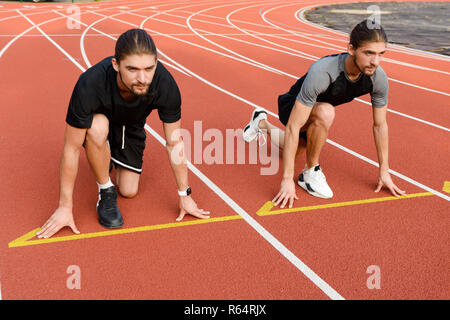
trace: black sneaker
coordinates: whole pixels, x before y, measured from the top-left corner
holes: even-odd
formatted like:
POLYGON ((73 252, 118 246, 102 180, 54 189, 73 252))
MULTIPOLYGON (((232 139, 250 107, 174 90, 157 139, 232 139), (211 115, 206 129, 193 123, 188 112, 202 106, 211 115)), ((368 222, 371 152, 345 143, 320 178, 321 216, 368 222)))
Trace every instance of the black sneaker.
POLYGON ((117 205, 117 193, 114 186, 105 189, 101 189, 99 193, 99 200, 97 204, 97 210, 99 223, 106 228, 119 228, 123 226, 123 219, 121 215, 120 211, 117 205))

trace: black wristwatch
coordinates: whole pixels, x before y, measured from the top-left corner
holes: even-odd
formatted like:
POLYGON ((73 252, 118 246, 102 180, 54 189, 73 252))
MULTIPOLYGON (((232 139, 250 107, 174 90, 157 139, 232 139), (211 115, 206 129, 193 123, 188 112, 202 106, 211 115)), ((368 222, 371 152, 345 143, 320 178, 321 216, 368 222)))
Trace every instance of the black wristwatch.
POLYGON ((182 191, 179 191, 178 189, 178 195, 181 196, 189 196, 191 193, 192 192, 190 187, 189 186, 186 190, 182 191))

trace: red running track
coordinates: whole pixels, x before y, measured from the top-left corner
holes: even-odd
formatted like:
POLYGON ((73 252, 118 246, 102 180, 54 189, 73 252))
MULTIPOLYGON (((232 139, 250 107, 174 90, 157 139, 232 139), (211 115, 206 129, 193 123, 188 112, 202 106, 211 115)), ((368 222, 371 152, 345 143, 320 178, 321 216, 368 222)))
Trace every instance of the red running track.
MULTIPOLYGON (((163 136, 161 123, 154 113, 147 120, 149 128, 139 195, 131 200, 118 198, 125 222, 124 234, 110 234, 96 222, 96 184, 83 153, 81 158, 74 198, 74 216, 82 237, 69 238, 71 231, 65 228, 45 243, 30 235, 21 241, 14 241, 41 226, 56 208, 58 196, 58 173, 67 103, 80 72, 113 52, 116 37, 132 27, 145 28, 155 39, 161 58, 177 81, 183 96, 182 125, 192 134, 201 127, 201 134, 240 133, 256 106, 270 111, 269 119, 278 126, 276 99, 320 57, 345 50, 347 36, 303 22, 298 16, 303 9, 316 4, 311 1, 118 1, 79 4, 81 24, 79 29, 68 29, 69 4, 0 3, 1 134, 0 142, 1 184, 0 282, 2 299, 401 299, 449 299, 449 196, 443 187, 450 171, 449 133, 450 123, 449 91, 450 58, 391 45, 382 66, 390 78, 389 106, 390 164, 395 182, 414 197, 391 201, 386 189, 378 194, 373 193, 377 180, 376 155, 371 132, 371 112, 367 96, 338 108, 335 123, 321 157, 321 164, 336 195, 332 200, 316 199, 298 188, 295 207, 313 206, 308 210, 262 215, 256 213, 278 190, 282 170, 263 176, 261 170, 270 166, 262 161, 251 162, 250 146, 245 146, 245 164, 225 162, 231 151, 237 153, 239 137, 228 151, 224 141, 214 140, 224 146, 224 155, 217 155, 217 163, 207 164, 201 153, 210 151, 212 142, 207 136, 195 135, 199 149, 192 140, 190 182, 198 205, 213 212, 211 220, 201 222, 189 216, 185 219, 188 223, 175 223, 177 212, 176 185, 167 160, 166 152, 157 137, 163 136), (81 272, 81 290, 69 290, 67 267, 77 265, 81 272), (369 266, 379 266, 381 289, 368 289, 369 266), (362 201, 375 198, 382 201, 370 203, 362 201), (330 203, 329 208, 316 207, 330 203)), ((296 171, 303 169, 305 159, 298 159, 296 171)))

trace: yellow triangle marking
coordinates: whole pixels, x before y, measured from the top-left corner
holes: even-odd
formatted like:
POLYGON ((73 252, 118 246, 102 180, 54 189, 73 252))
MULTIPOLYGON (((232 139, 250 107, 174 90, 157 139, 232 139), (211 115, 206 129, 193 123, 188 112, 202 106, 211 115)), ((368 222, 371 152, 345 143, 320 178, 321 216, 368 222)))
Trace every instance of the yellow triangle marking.
POLYGON ((450 193, 450 181, 446 181, 445 180, 444 185, 442 189, 442 191, 447 192, 445 193, 450 193))
POLYGON ((106 231, 72 235, 68 236, 56 237, 44 239, 29 240, 36 236, 36 232, 40 230, 39 227, 12 241, 8 245, 9 248, 57 242, 75 240, 98 237, 132 233, 154 230, 185 226, 232 220, 242 219, 242 217, 238 215, 234 215, 232 216, 228 216, 213 218, 171 223, 137 227, 118 229, 106 231))
POLYGON ((270 201, 266 202, 257 212, 257 215, 262 216, 273 215, 294 212, 306 211, 347 206, 362 204, 381 202, 393 200, 398 200, 417 197, 430 196, 434 193, 428 192, 421 193, 409 194, 405 196, 398 197, 392 196, 388 197, 374 198, 359 200, 333 203, 292 208, 281 209, 272 211, 269 211, 274 207, 274 203, 270 201))

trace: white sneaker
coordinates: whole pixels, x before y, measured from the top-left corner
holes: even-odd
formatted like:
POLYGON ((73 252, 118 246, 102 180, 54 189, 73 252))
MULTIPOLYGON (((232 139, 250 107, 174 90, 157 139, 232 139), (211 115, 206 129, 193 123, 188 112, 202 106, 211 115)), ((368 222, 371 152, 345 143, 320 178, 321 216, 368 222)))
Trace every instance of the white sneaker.
MULTIPOLYGON (((243 135, 243 139, 247 142, 251 142, 252 141, 256 138, 260 138, 261 136, 265 139, 264 132, 260 129, 258 125, 261 120, 266 119, 267 119, 267 112, 261 109, 255 109, 252 115, 251 119, 249 123, 244 129, 243 135)), ((264 141, 263 145, 266 142, 264 141)))
POLYGON ((300 186, 304 189, 310 194, 317 197, 322 198, 328 199, 333 197, 333 193, 331 189, 327 184, 325 176, 321 170, 320 165, 315 165, 317 166, 311 168, 307 170, 303 170, 303 172, 299 175, 298 184, 300 186))

